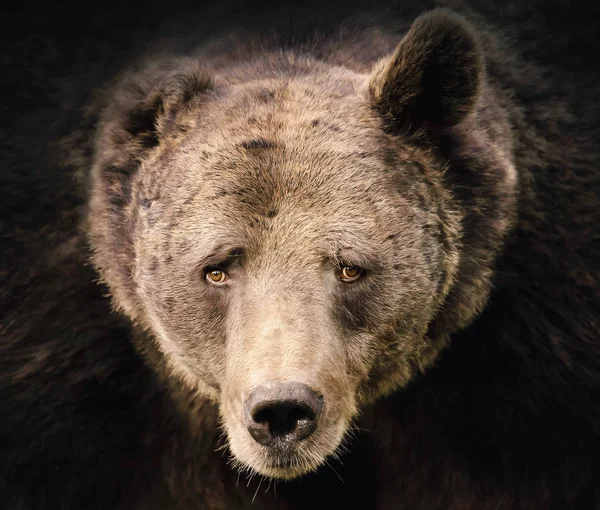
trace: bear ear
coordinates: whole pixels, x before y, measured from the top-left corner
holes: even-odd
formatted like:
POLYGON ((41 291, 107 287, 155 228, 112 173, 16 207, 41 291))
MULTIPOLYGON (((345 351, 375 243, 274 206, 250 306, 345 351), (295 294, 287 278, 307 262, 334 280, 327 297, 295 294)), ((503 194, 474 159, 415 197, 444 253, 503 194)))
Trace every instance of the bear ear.
POLYGON ((483 71, 483 56, 476 36, 472 28, 461 16, 448 10, 437 9, 424 14, 416 19, 392 55, 377 64, 370 77, 369 90, 374 107, 384 117, 387 129, 415 135, 456 125, 472 110, 479 94, 483 71))
POLYGON ((161 132, 165 130, 165 124, 174 119, 178 113, 189 107, 212 87, 212 80, 196 61, 184 57, 159 64, 137 75, 125 83, 118 93, 112 109, 111 115, 116 119, 121 121, 121 127, 128 136, 142 147, 150 147, 158 145, 161 132))
POLYGON ((126 201, 127 181, 136 171, 140 162, 148 151, 158 145, 165 136, 184 132, 187 128, 183 113, 199 103, 201 96, 207 93, 213 86, 210 76, 192 59, 175 59, 152 66, 142 72, 133 72, 121 80, 103 111, 96 145, 94 166, 97 180, 111 196, 109 200, 119 202, 126 201))

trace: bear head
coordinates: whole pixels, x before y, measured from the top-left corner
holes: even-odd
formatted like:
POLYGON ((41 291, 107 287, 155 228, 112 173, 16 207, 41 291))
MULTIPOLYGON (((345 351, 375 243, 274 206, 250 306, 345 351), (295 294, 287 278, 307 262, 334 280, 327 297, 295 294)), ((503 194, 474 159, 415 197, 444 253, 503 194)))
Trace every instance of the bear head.
POLYGON ((511 138, 507 117, 486 81, 483 50, 471 26, 456 14, 439 9, 418 17, 392 54, 380 59, 368 74, 332 65, 303 54, 279 51, 216 69, 200 58, 169 60, 123 78, 102 113, 94 155, 89 223, 95 266, 110 289, 115 306, 147 333, 172 377, 194 394, 217 402, 233 456, 241 465, 271 477, 292 478, 316 468, 338 449, 361 405, 407 385, 416 374, 430 367, 453 333, 471 322, 488 300, 494 263, 514 218, 516 177, 511 158, 511 138))

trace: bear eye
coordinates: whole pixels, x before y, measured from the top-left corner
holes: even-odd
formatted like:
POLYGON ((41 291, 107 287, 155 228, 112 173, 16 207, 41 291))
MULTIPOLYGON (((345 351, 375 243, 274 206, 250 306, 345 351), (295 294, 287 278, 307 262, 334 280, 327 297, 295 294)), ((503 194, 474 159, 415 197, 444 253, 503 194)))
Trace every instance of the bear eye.
POLYGON ((227 274, 223 271, 218 269, 211 269, 206 272, 206 280, 210 283, 216 285, 220 285, 226 282, 228 278, 227 274))
POLYGON ((362 275, 363 271, 362 269, 356 266, 342 266, 340 273, 340 279, 344 282, 348 283, 356 280, 362 275))

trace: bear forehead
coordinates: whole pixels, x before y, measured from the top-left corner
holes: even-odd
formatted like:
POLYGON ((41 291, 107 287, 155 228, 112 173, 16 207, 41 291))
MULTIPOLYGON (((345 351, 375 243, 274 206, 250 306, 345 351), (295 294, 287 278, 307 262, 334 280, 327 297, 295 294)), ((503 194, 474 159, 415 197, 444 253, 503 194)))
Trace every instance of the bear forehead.
POLYGON ((333 146, 323 145, 319 133, 314 133, 314 144, 309 138, 302 140, 282 140, 279 136, 249 131, 211 146, 202 138, 196 143, 197 133, 184 146, 163 159, 159 166, 167 169, 168 177, 162 180, 160 194, 165 202, 171 204, 170 210, 192 220, 200 216, 218 219, 236 214, 246 218, 285 216, 298 221, 325 224, 322 217, 336 223, 351 224, 382 221, 388 223, 401 212, 406 212, 414 200, 399 191, 415 187, 413 182, 404 186, 404 180, 419 170, 411 163, 398 162, 394 169, 377 152, 363 150, 359 144, 333 146))
POLYGON ((278 250, 285 243, 295 246, 301 238, 322 244, 362 244, 365 240, 416 229, 414 218, 418 208, 411 197, 414 192, 401 193, 415 187, 415 179, 421 179, 418 158, 403 156, 382 130, 379 119, 371 110, 358 85, 341 87, 338 92, 323 92, 321 84, 302 80, 269 80, 261 82, 239 85, 188 112, 192 127, 178 144, 167 146, 152 163, 156 171, 153 187, 159 189, 161 206, 152 213, 160 217, 157 225, 168 226, 163 232, 170 237, 184 237, 183 245, 203 245, 209 240, 243 245, 258 235, 263 244, 273 237, 279 239, 278 250))
POLYGON ((331 87, 318 81, 314 82, 304 77, 300 79, 287 79, 265 80, 230 86, 219 91, 197 109, 190 112, 196 136, 187 140, 195 144, 202 143, 206 149, 219 151, 236 146, 249 149, 273 148, 277 143, 300 150, 346 152, 360 145, 367 145, 364 140, 380 135, 381 121, 371 110, 363 89, 362 80, 356 83, 343 86, 338 83, 331 87))
POLYGON ((353 89, 334 94, 322 92, 318 84, 293 81, 270 80, 265 82, 236 86, 222 97, 217 97, 187 113, 192 127, 176 146, 167 147, 154 162, 158 167, 168 167, 168 178, 161 181, 162 187, 176 191, 170 199, 175 201, 186 187, 200 185, 210 196, 210 189, 216 195, 255 196, 249 202, 264 202, 279 198, 313 199, 328 202, 333 192, 337 204, 352 200, 357 204, 364 196, 392 197, 391 190, 412 185, 419 158, 403 157, 381 128, 380 119, 371 110, 366 100, 353 89))

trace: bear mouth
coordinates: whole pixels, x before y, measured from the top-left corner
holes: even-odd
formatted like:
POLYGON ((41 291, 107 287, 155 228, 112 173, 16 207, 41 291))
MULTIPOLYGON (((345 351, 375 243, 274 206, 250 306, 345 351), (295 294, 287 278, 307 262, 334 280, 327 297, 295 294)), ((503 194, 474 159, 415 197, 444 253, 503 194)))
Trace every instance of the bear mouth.
POLYGON ((267 460, 261 471, 263 473, 272 478, 284 480, 290 480, 301 476, 317 469, 320 464, 309 463, 300 455, 295 454, 284 458, 279 457, 275 460, 267 460))
POLYGON ((308 441, 301 444, 293 446, 282 444, 276 446, 262 447, 250 454, 248 460, 233 453, 233 457, 237 460, 234 464, 243 471, 250 470, 263 476, 270 478, 282 480, 291 480, 317 470, 326 458, 320 454, 318 449, 315 444, 309 444, 308 441))
POLYGON ((282 459, 278 459, 278 460, 271 463, 271 468, 278 469, 283 469, 287 470, 293 467, 293 460, 290 456, 290 458, 282 459))
POLYGON ((319 466, 314 464, 314 457, 309 461, 309 455, 303 451, 302 446, 293 447, 283 442, 281 444, 275 445, 263 450, 264 467, 267 471, 271 471, 271 475, 280 478, 292 478, 313 470, 319 466))

